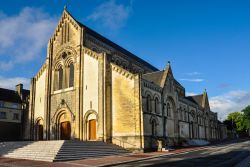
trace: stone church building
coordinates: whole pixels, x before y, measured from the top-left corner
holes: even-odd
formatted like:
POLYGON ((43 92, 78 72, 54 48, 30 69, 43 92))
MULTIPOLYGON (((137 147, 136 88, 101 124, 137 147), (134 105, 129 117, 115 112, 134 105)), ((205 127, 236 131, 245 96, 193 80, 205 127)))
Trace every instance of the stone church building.
POLYGON ((111 142, 126 148, 144 150, 152 149, 157 147, 157 141, 161 141, 169 145, 177 145, 186 140, 195 139, 216 140, 219 136, 217 114, 211 111, 209 105, 208 96, 206 91, 200 95, 187 97, 185 95, 185 88, 175 79, 169 62, 164 70, 160 71, 156 68, 138 57, 75 20, 65 8, 62 16, 53 34, 48 43, 46 60, 36 75, 31 81, 30 108, 30 138, 34 140, 98 140, 106 142, 111 142))

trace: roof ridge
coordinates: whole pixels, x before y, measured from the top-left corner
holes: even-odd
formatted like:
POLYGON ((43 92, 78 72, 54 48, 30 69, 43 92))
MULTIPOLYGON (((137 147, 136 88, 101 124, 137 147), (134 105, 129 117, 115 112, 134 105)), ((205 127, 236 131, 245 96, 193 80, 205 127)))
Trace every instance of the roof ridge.
POLYGON ((188 97, 192 97, 199 96, 203 96, 203 94, 199 94, 197 95, 185 96, 188 97))
MULTIPOLYGON (((116 43, 104 36, 99 33, 91 28, 87 26, 79 21, 74 17, 71 14, 66 8, 64 11, 77 22, 80 26, 85 28, 88 31, 93 34, 97 36, 97 40, 98 38, 98 37, 103 39, 105 41, 106 39, 107 43, 112 43, 111 44, 111 48, 113 44, 115 49, 115 47, 119 47, 118 48, 117 50, 126 55, 127 54, 129 55, 127 56, 135 57, 133 58, 138 59, 139 63, 141 60, 141 62, 146 64, 147 65, 149 69, 154 70, 160 70, 157 68, 156 67, 145 60, 136 55, 123 47, 116 43)), ((108 45, 110 44, 106 44, 108 45)))
POLYGON ((12 89, 2 88, 0 86, 0 89, 10 91, 17 92, 17 91, 12 89))
POLYGON ((163 72, 164 70, 159 71, 161 70, 157 71, 155 71, 143 74, 144 75, 152 74, 155 73, 159 72, 163 72))

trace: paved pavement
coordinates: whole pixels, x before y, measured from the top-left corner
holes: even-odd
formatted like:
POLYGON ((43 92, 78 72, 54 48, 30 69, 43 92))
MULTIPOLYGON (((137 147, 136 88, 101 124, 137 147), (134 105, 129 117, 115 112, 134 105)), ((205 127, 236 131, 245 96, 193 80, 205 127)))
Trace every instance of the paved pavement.
POLYGON ((213 146, 207 147, 203 147, 202 149, 196 150, 186 153, 180 153, 158 157, 140 161, 121 164, 119 166, 123 167, 146 166, 160 166, 169 167, 167 166, 176 167, 185 167, 189 166, 196 167, 232 167, 236 166, 237 167, 250 167, 250 141, 240 142, 213 146))
POLYGON ((246 141, 242 142, 230 143, 224 144, 220 144, 213 146, 202 147, 188 148, 179 149, 169 152, 158 152, 146 153, 128 154, 121 156, 109 156, 100 158, 79 160, 63 162, 55 162, 55 163, 39 161, 23 160, 18 159, 2 158, 0 156, 0 167, 22 167, 26 166, 37 167, 76 167, 83 166, 81 167, 92 166, 142 166, 200 166, 226 166, 228 167, 237 165, 237 167, 245 167, 248 165, 250 166, 249 160, 250 158, 250 141, 246 141))

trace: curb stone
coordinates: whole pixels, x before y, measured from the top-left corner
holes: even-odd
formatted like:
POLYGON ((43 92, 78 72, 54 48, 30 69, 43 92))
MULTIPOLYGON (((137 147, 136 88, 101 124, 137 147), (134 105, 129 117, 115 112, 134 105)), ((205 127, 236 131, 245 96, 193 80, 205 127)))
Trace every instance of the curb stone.
POLYGON ((123 161, 113 163, 109 163, 102 165, 97 165, 97 167, 105 167, 109 166, 116 165, 124 164, 132 162, 138 162, 140 161, 152 159, 167 156, 165 157, 173 155, 179 155, 192 152, 201 150, 207 148, 205 147, 201 147, 201 148, 190 150, 181 152, 173 153, 159 155, 155 155, 150 157, 142 158, 133 160, 123 161))

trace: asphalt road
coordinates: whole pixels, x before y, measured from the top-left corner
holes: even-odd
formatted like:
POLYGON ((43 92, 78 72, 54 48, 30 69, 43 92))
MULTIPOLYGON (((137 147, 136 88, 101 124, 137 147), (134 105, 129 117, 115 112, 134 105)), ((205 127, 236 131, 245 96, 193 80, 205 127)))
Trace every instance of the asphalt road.
MULTIPOLYGON (((242 142, 237 142, 224 144, 214 145, 216 146, 207 147, 201 150, 191 152, 187 153, 182 153, 178 154, 159 157, 151 159, 134 162, 117 165, 117 166, 126 167, 152 166, 173 167, 231 167, 236 166, 238 167, 240 163, 245 162, 243 160, 250 156, 250 141, 240 141, 242 142)), ((246 163, 248 164, 243 167, 250 166, 250 163, 246 163)))

